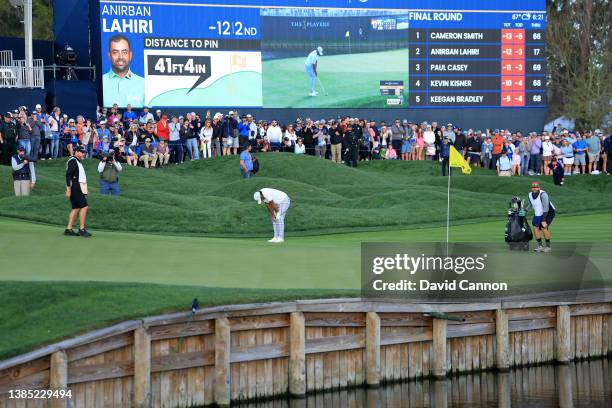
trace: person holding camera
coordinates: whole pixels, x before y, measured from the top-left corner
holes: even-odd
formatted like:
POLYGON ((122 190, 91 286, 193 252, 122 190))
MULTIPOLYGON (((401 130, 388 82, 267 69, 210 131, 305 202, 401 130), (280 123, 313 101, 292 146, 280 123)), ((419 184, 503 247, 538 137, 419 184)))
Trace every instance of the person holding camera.
POLYGON ((36 177, 34 163, 31 158, 25 155, 25 147, 20 145, 18 148, 18 153, 11 158, 12 174, 13 176, 15 196, 29 196, 32 188, 34 188, 36 181, 36 177))
POLYGON ((111 194, 113 196, 120 196, 120 190, 118 182, 118 175, 122 170, 122 165, 116 160, 115 150, 111 149, 108 153, 102 153, 100 156, 100 161, 97 168, 100 175, 99 183, 100 189, 100 194, 105 195, 111 194))

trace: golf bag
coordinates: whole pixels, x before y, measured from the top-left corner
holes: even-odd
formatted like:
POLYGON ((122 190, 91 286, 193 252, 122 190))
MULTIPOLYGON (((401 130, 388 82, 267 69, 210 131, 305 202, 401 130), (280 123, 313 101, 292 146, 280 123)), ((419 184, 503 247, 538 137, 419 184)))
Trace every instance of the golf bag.
POLYGON ((529 250, 529 243, 532 239, 533 235, 524 210, 521 199, 517 197, 513 197, 510 203, 510 207, 508 210, 508 220, 505 229, 504 237, 509 246, 510 250, 529 250))

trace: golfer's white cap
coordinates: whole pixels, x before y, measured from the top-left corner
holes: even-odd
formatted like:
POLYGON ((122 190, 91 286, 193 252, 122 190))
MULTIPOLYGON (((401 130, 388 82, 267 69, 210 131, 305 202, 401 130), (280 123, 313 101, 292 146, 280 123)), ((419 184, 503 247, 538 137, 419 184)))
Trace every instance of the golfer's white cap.
POLYGON ((35 109, 41 109, 42 108, 40 104, 37 104, 35 107, 35 109))
POLYGON ((323 55, 323 48, 320 46, 317 47, 317 52, 321 55, 323 55))
POLYGON ((261 195, 259 191, 258 191, 254 193, 253 197, 255 201, 259 204, 261 204, 262 200, 261 199, 261 195))

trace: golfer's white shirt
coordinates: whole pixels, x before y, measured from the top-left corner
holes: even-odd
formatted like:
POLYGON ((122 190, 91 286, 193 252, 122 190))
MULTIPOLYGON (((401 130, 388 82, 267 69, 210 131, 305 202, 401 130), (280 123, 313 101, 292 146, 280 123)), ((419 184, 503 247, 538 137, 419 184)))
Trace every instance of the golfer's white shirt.
POLYGON ((318 61, 319 56, 317 52, 317 50, 313 50, 308 56, 305 62, 306 67, 307 66, 310 66, 316 64, 318 61))
POLYGON ((279 190, 270 188, 263 188, 259 191, 261 191, 264 197, 264 202, 269 203, 272 201, 277 204, 283 203, 285 202, 289 202, 289 196, 285 193, 279 190))

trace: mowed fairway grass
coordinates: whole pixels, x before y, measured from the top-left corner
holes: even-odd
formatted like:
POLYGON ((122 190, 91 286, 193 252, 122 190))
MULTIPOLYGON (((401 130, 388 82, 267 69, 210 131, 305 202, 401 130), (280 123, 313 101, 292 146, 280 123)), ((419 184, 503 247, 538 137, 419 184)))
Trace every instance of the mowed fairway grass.
MULTIPOLYGON (((278 154, 261 154, 262 171, 259 178, 241 181, 234 158, 155 170, 128 168, 121 177, 122 198, 101 197, 95 192, 95 161, 85 162, 92 189, 90 227, 95 237, 88 239, 61 236, 69 205, 63 194, 63 162, 39 162, 38 167, 39 183, 32 197, 19 199, 12 196, 9 170, 1 167, 0 230, 0 266, 0 358, 23 352, 33 347, 113 322, 173 310, 188 309, 192 298, 198 297, 203 305, 360 295, 360 242, 439 242, 445 239, 446 179, 439 176, 436 163, 369 162, 354 170, 315 158, 278 154), (266 243, 272 229, 264 209, 253 203, 252 193, 265 185, 286 190, 293 199, 286 223, 290 234, 282 247, 266 243)), ((472 175, 453 177, 451 211, 453 223, 449 236, 453 242, 502 242, 508 200, 514 195, 525 196, 532 178, 498 178, 487 171, 475 169, 472 175)), ((548 179, 540 178, 560 211, 553 226, 555 241, 611 242, 612 206, 610 195, 612 180, 602 176, 571 177, 563 188, 551 185, 548 179)))
POLYGON ((306 54, 302 57, 270 60, 264 61, 262 65, 263 77, 263 101, 265 107, 324 108, 338 107, 357 108, 386 108, 386 97, 380 96, 380 80, 407 81, 408 63, 408 49, 400 49, 389 51, 323 56, 319 58, 317 70, 319 78, 328 94, 326 96, 317 80, 315 87, 320 96, 309 97, 309 80, 305 71, 306 54))

